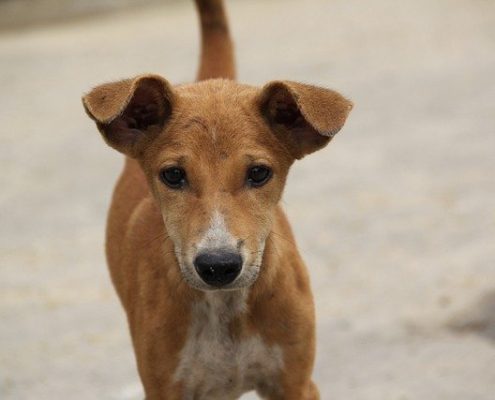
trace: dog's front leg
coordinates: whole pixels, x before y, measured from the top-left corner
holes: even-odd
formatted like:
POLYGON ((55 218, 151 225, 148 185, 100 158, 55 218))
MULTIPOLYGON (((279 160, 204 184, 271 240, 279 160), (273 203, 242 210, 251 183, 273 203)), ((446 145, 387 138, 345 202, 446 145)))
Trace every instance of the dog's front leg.
POLYGON ((286 399, 299 398, 305 400, 318 400, 321 398, 320 397, 318 389, 313 381, 308 381, 301 389, 301 397, 295 396, 297 397, 291 397, 291 395, 287 396, 286 399))
POLYGON ((259 391, 260 396, 264 399, 269 400, 320 400, 319 392, 316 386, 313 381, 309 380, 301 384, 300 382, 290 385, 285 385, 283 389, 276 389, 266 390, 259 391))
POLYGON ((168 348, 164 348, 164 339, 156 340, 151 333, 148 337, 141 337, 134 341, 135 343, 138 368, 145 393, 145 400, 183 400, 182 388, 173 380, 173 373, 175 366, 174 357, 169 355, 174 353, 168 348))
POLYGON ((265 382, 266 384, 258 388, 258 393, 263 399, 270 400, 320 400, 318 388, 311 379, 314 356, 314 347, 312 335, 308 335, 307 340, 302 340, 295 345, 289 346, 285 348, 284 366, 277 379, 273 382, 265 382))
POLYGON ((166 304, 170 299, 166 296, 150 296, 144 287, 141 291, 142 297, 132 303, 136 306, 129 315, 129 319, 132 339, 135 351, 138 369, 144 388, 146 400, 184 400, 181 384, 174 377, 179 360, 179 354, 185 340, 183 332, 187 332, 187 313, 178 314, 171 304, 166 304), (159 303, 156 304, 151 303, 152 298, 159 303), (147 307, 143 306, 142 302, 146 302, 147 307))

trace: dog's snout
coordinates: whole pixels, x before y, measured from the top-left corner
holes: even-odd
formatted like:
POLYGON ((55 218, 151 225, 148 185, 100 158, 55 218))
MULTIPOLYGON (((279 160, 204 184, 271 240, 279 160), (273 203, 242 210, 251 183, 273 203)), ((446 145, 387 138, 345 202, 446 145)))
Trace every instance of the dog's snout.
POLYGON ((242 258, 239 253, 223 250, 218 251, 210 251, 199 254, 194 261, 194 265, 197 272, 203 281, 209 285, 217 287, 221 287, 233 282, 240 272, 242 267, 242 258))

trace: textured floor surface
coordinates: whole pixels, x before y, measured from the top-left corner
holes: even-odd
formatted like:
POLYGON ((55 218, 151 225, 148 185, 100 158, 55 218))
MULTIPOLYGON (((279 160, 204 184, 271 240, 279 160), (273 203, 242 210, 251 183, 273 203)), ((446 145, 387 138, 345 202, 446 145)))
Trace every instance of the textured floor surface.
MULTIPOLYGON (((284 201, 312 276, 318 315, 318 358, 314 376, 325 400, 493 400, 495 386, 495 3, 481 0, 387 0, 281 1, 252 0, 231 2, 230 13, 239 56, 240 80, 257 85, 278 77, 299 80, 337 88, 357 104, 347 125, 327 149, 294 165, 284 201)), ((165 6, 31 30, 0 33, 0 188, 0 399, 123 400, 140 399, 140 390, 124 318, 108 279, 102 249, 105 214, 112 187, 122 162, 120 156, 106 147, 81 108, 80 95, 94 84, 150 71, 161 73, 172 82, 187 82, 195 73, 197 54, 197 26, 191 3, 184 1, 165 6)))

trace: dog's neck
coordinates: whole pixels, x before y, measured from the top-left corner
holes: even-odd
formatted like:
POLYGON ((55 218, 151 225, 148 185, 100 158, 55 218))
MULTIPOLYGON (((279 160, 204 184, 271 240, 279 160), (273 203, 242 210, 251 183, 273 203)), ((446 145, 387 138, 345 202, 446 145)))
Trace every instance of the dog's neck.
POLYGON ((250 288, 232 291, 217 291, 205 292, 203 297, 192 303, 191 319, 185 344, 179 356, 179 363, 174 375, 175 381, 182 383, 186 398, 192 398, 193 394, 200 394, 201 398, 218 399, 237 398, 244 392, 255 388, 257 382, 262 381, 268 386, 283 367, 283 354, 281 348, 276 345, 267 345, 259 334, 243 330, 245 318, 248 314, 247 307, 250 288), (216 373, 206 379, 201 365, 206 365, 216 373))
POLYGON ((247 309, 247 303, 249 292, 249 288, 230 291, 224 291, 220 290, 216 291, 205 292, 204 297, 193 304, 193 311, 194 317, 201 320, 208 319, 208 322, 204 321, 203 322, 220 327, 225 327, 235 318, 245 313, 247 309))

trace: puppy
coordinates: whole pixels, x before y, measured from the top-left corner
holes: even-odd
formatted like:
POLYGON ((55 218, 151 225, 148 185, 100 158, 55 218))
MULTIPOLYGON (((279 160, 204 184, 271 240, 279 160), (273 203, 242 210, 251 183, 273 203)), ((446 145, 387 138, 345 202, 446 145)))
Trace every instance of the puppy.
POLYGON ((272 400, 314 400, 319 398, 318 391, 311 379, 315 353, 314 306, 306 268, 298 252, 290 226, 279 204, 289 169, 294 161, 326 146, 343 125, 352 106, 344 97, 332 90, 289 81, 273 81, 260 88, 236 83, 232 45, 222 0, 196 0, 201 25, 202 51, 197 83, 173 86, 159 75, 144 75, 99 86, 83 97, 84 109, 94 121, 107 144, 125 155, 125 164, 115 189, 108 217, 106 251, 112 280, 127 315, 139 372, 148 400, 228 400, 237 398, 247 391, 256 390, 261 397, 272 400))

